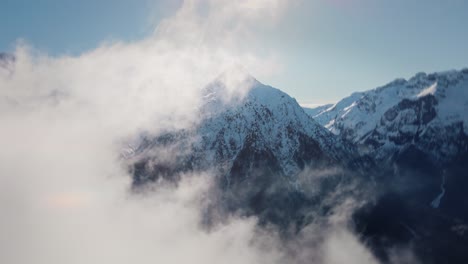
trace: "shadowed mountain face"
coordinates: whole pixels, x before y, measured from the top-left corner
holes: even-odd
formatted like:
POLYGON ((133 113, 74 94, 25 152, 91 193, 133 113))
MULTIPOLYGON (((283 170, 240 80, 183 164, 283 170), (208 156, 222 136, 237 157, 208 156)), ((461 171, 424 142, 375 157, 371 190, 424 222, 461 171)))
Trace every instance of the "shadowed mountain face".
POLYGON ((389 251, 401 247, 410 247, 424 263, 456 263, 468 256, 462 249, 468 247, 468 206, 468 196, 464 190, 468 185, 467 115, 468 111, 468 70, 435 74, 419 74, 409 80, 397 80, 385 86, 366 92, 356 93, 332 106, 309 111, 314 116, 309 116, 294 99, 279 90, 262 84, 248 75, 233 80, 225 74, 207 86, 202 92, 202 103, 197 110, 200 118, 192 127, 157 135, 145 135, 136 143, 132 145, 127 158, 132 164, 135 189, 162 178, 176 183, 181 172, 210 171, 214 176, 220 191, 217 195, 221 205, 217 212, 207 211, 207 219, 222 212, 258 216, 261 224, 273 224, 284 230, 299 230, 318 217, 326 217, 332 208, 347 198, 362 200, 364 205, 354 212, 350 223, 383 262, 389 261, 389 251))

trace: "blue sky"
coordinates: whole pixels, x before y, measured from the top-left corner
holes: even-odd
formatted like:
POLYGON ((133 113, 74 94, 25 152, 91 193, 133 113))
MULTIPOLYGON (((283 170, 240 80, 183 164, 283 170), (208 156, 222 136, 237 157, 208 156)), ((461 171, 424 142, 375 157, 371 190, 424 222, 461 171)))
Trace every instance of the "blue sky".
POLYGON ((135 0, 131 1, 125 0, 31 0, 0 0, 0 50, 11 50, 14 46, 17 39, 23 39, 38 49, 54 55, 66 53, 75 55, 79 53, 96 47, 100 42, 108 40, 135 40, 144 37, 149 29, 149 22, 151 18, 149 13, 151 2, 147 0, 135 0))
MULTIPOLYGON (((262 47, 267 47, 276 54, 283 67, 281 72, 261 81, 283 90, 305 103, 322 103, 333 102, 355 91, 370 89, 384 84, 398 77, 407 78, 420 71, 431 72, 468 67, 468 1, 457 0, 303 0, 296 6, 291 8, 274 28, 268 28, 258 33, 258 37, 252 46, 253 52, 261 52, 262 47)), ((0 51, 13 51, 17 39, 23 39, 37 49, 55 56, 63 54, 77 55, 91 49, 106 41, 135 41, 143 38, 152 32, 159 21, 175 12, 181 1, 123 0, 0 0, 0 51)))

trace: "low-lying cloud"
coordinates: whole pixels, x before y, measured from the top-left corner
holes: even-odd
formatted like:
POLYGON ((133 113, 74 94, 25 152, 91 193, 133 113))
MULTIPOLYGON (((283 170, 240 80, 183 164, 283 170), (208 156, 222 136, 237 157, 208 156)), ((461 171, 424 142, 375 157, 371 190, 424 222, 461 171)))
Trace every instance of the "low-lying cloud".
POLYGON ((24 43, 19 43, 14 54, 15 61, 0 71, 0 205, 2 212, 0 223, 0 263, 58 263, 351 263, 377 263, 375 259, 343 223, 327 223, 327 228, 321 229, 322 223, 313 223, 288 244, 278 236, 274 228, 259 228, 254 217, 247 218, 234 215, 208 231, 201 226, 204 206, 210 202, 213 175, 183 175, 178 187, 159 184, 142 193, 131 193, 131 176, 121 157, 123 143, 144 130, 157 134, 164 131, 192 126, 196 121, 201 89, 225 69, 234 64, 242 64, 249 70, 265 74, 277 71, 279 67, 273 55, 258 56, 248 51, 243 40, 251 38, 251 27, 257 24, 267 25, 275 22, 287 8, 289 1, 276 0, 234 1, 185 1, 177 13, 160 24, 152 37, 133 43, 108 43, 75 57, 51 57, 24 43))

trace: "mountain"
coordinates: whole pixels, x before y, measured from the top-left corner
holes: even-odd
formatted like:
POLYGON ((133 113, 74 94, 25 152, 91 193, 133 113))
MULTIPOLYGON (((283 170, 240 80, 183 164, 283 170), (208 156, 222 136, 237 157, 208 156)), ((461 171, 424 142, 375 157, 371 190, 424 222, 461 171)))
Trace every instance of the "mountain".
POLYGON ((419 73, 408 80, 398 79, 388 84, 369 91, 355 93, 331 107, 312 116, 319 123, 336 135, 355 143, 361 151, 375 157, 377 166, 381 172, 380 177, 376 177, 379 188, 379 195, 376 203, 357 213, 355 219, 358 229, 382 258, 386 258, 385 248, 404 244, 411 245, 425 263, 457 263, 466 258, 465 249, 468 245, 468 210, 468 196, 466 190, 468 180, 468 68, 460 71, 451 71, 429 74, 419 73))
POLYGON ((303 218, 296 214, 301 213, 300 208, 316 203, 317 197, 321 197, 344 179, 349 180, 348 171, 365 168, 372 161, 358 155, 357 148, 331 133, 308 116, 295 100, 285 93, 275 88, 263 84, 247 74, 232 81, 230 75, 224 74, 208 85, 202 92, 202 103, 198 110, 200 119, 192 128, 169 132, 156 136, 146 136, 129 151, 137 161, 134 166, 134 184, 138 186, 161 178, 170 179, 179 172, 209 170, 218 177, 219 184, 224 190, 223 199, 227 201, 227 207, 259 215, 261 220, 285 225, 303 218), (330 167, 337 168, 324 177, 306 177, 303 172, 325 170, 330 167), (175 149, 169 158, 153 154, 159 150, 175 149), (312 184, 316 192, 310 191, 312 184))
POLYGON ((339 102, 333 106, 312 116, 316 121, 330 130, 331 132, 355 143, 365 145, 371 153, 379 159, 384 159, 411 146, 415 146, 435 161, 442 163, 450 162, 467 152, 468 148, 467 134, 468 128, 468 69, 462 70, 428 74, 420 73, 408 80, 398 79, 384 86, 365 92, 355 93, 339 102))
MULTIPOLYGON (((241 82, 243 86, 248 87, 244 93, 231 93, 226 85, 226 81, 221 77, 210 84, 203 91, 203 102, 199 110, 200 120, 193 128, 179 131, 172 131, 152 139, 145 138, 141 145, 137 147, 139 153, 158 146, 162 142, 176 142, 181 149, 190 149, 191 167, 202 169, 223 163, 218 169, 227 174, 233 173, 232 166, 247 152, 264 157, 268 162, 268 166, 275 164, 282 175, 294 176, 312 162, 327 164, 346 164, 358 156, 356 148, 340 138, 335 136, 308 116, 295 100, 285 93, 275 88, 263 84, 250 76, 246 76, 241 82)), ((295 181, 294 177, 290 177, 291 184, 295 181)))

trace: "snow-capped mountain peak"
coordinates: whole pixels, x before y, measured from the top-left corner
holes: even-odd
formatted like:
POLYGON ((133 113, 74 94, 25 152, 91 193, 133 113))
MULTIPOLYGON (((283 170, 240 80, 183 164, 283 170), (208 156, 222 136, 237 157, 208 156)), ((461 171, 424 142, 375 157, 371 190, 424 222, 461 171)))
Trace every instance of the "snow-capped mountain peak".
POLYGON ((257 139, 251 143, 257 148, 272 151, 286 174, 293 174, 298 171, 299 167, 293 159, 294 155, 300 148, 302 137, 314 139, 320 149, 327 150, 329 158, 338 158, 335 152, 339 152, 336 147, 332 147, 334 137, 305 113, 296 100, 280 90, 263 84, 248 76, 241 83, 249 86, 240 93, 230 93, 231 97, 226 97, 226 84, 218 79, 207 87, 208 94, 206 103, 202 110, 202 115, 207 116, 198 129, 198 133, 203 135, 216 133, 216 137, 205 137, 200 143, 199 149, 205 146, 214 146, 218 148, 211 158, 216 159, 223 157, 232 159, 248 144, 246 140, 253 136, 257 139))

